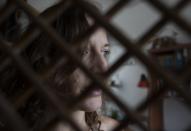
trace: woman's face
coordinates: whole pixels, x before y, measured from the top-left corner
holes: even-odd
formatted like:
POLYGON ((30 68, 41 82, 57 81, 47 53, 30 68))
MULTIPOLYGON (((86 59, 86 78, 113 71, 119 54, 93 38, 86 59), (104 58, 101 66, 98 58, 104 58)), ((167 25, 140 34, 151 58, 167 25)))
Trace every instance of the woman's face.
MULTIPOLYGON (((88 68, 91 72, 96 74, 100 74, 104 73, 107 69, 108 68, 107 55, 109 55, 110 51, 110 49, 106 33, 104 29, 98 29, 89 39, 87 48, 83 50, 83 54, 82 59, 83 62, 88 68)), ((102 91, 96 86, 94 86, 92 91, 89 93, 88 97, 81 102, 78 107, 80 110, 89 111, 94 111, 101 107, 102 103, 102 91)), ((77 68, 72 74, 69 81, 70 89, 73 89, 73 95, 76 96, 80 94, 84 88, 90 84, 88 77, 79 69, 77 68)))

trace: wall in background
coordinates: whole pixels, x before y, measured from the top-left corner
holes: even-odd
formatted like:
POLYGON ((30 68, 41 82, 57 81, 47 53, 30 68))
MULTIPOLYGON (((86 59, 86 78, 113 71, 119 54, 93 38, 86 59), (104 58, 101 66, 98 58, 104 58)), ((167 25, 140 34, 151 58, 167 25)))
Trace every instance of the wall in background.
MULTIPOLYGON (((139 0, 135 0, 137 1, 131 3, 130 6, 127 6, 119 13, 113 18, 112 23, 122 30, 122 33, 131 38, 131 40, 135 41, 138 39, 161 18, 161 14, 155 9, 147 3, 139 0)), ((114 88, 113 91, 129 106, 133 109, 147 96, 147 89, 143 89, 136 86, 138 82, 142 73, 148 74, 144 67, 139 61, 135 60, 130 65, 124 64, 111 78, 117 81, 117 83, 121 83, 122 87, 120 88, 114 88)), ((187 110, 187 108, 183 106, 181 101, 177 100, 168 100, 168 99, 164 101, 164 115, 165 115, 164 119, 165 131, 180 131, 184 130, 186 126, 191 125, 191 111, 187 110)), ((166 25, 154 36, 171 36, 175 38, 178 42, 182 43, 186 43, 191 42, 191 38, 183 31, 173 23, 169 23, 166 25)), ((118 41, 111 39, 112 48, 112 52, 110 58, 110 62, 111 64, 125 52, 122 47, 117 45, 118 41)), ((191 14, 190 16, 191 8, 191 3, 181 12, 182 17, 191 23, 191 14)), ((170 7, 174 7, 179 0, 170 0, 168 1, 162 0, 166 5, 170 7)), ((111 1, 103 1, 103 8, 104 6, 106 11, 112 4, 116 2, 116 0, 111 1)))

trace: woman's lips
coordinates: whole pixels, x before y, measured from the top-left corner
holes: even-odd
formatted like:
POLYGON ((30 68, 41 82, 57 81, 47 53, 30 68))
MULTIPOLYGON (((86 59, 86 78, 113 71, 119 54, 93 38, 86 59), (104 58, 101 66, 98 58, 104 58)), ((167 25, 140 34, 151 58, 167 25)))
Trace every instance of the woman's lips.
POLYGON ((102 90, 98 88, 95 88, 90 91, 90 96, 101 96, 102 92, 102 90))

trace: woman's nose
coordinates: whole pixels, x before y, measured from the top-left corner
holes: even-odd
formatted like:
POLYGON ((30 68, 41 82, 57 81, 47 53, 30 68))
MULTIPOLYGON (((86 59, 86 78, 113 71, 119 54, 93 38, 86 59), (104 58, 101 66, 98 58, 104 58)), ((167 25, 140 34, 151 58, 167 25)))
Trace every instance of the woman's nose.
POLYGON ((94 60, 92 63, 93 63, 93 68, 94 72, 98 73, 102 73, 101 74, 107 71, 108 67, 108 63, 106 57, 105 59, 104 55, 101 54, 103 53, 96 53, 94 60))

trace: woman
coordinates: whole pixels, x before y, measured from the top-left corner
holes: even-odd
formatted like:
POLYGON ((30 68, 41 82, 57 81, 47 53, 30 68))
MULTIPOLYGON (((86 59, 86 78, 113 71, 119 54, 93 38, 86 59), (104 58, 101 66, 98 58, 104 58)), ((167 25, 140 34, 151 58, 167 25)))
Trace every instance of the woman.
MULTIPOLYGON (((83 129, 81 130, 87 131, 91 130, 96 131, 101 130, 108 131, 117 125, 117 122, 113 119, 101 116, 98 116, 97 109, 101 108, 102 102, 102 91, 96 87, 92 87, 92 90, 86 98, 79 104, 73 112, 72 117, 75 122, 83 129)), ((106 31, 100 27, 95 33, 85 40, 85 42, 81 44, 79 49, 77 49, 81 58, 83 63, 94 73, 100 74, 105 72, 108 67, 107 58, 109 54, 110 50, 109 43, 107 37, 106 31)), ((84 88, 89 84, 89 79, 78 67, 71 67, 71 64, 69 64, 69 67, 64 66, 57 70, 51 79, 53 89, 59 98, 66 100, 75 96, 79 95, 84 88), (64 71, 67 67, 70 71, 68 72, 64 71), (70 70, 69 68, 74 68, 70 70)), ((68 43, 72 42, 77 36, 83 33, 92 25, 93 21, 81 8, 76 6, 72 6, 65 11, 55 22, 55 26, 57 30, 68 43)), ((71 130, 69 126, 67 126, 63 122, 59 122, 52 127, 51 131, 67 131, 71 130)), ((97 11, 99 10, 96 7, 89 3, 86 3, 97 11)))
MULTIPOLYGON (((71 115, 72 118, 81 129, 85 131, 108 131, 118 125, 118 122, 110 118, 99 115, 97 112, 102 106, 102 91, 96 86, 92 88, 91 86, 92 90, 89 94, 75 109, 71 115)), ((88 77, 77 67, 70 61, 58 67, 55 72, 49 77, 47 81, 57 97, 65 102, 74 97, 79 95, 84 88, 90 83, 88 77)), ((110 51, 109 43, 107 37, 106 31, 102 28, 100 28, 82 43, 78 45, 71 45, 80 56, 81 60, 93 73, 100 74, 104 73, 108 68, 107 57, 110 51)), ((87 31, 87 30, 94 22, 81 8, 75 5, 70 6, 72 7, 67 8, 61 16, 54 21, 52 25, 65 40, 69 44, 79 35, 87 31)), ((24 58, 30 63, 37 72, 43 69, 63 56, 63 52, 54 45, 54 42, 52 42, 42 33, 23 53, 24 58)), ((72 128, 68 125, 55 117, 54 121, 48 121, 49 115, 54 116, 55 112, 47 103, 45 110, 50 113, 43 113, 46 119, 42 118, 39 123, 46 120, 45 124, 50 126, 45 127, 41 126, 46 131, 72 131, 72 128)), ((15 83, 11 85, 7 84, 4 85, 14 87, 22 85, 22 87, 28 84, 23 76, 23 80, 20 80, 22 75, 15 69, 12 74, 12 80, 14 77, 15 83)), ((93 5, 87 2, 86 4, 99 12, 97 8, 93 5)), ((42 128, 36 129, 33 130, 41 130, 42 128)), ((52 7, 47 10, 51 10, 52 7)), ((5 79, 8 81, 8 78, 5 79)), ((39 125, 36 127, 40 127, 39 125)))

